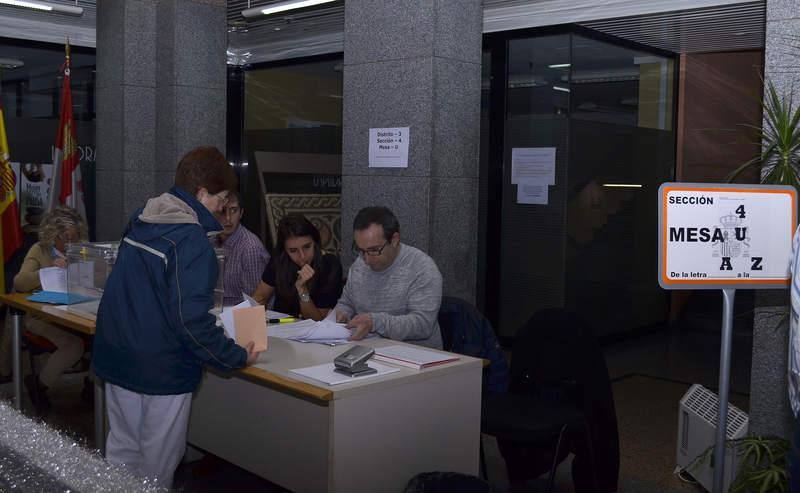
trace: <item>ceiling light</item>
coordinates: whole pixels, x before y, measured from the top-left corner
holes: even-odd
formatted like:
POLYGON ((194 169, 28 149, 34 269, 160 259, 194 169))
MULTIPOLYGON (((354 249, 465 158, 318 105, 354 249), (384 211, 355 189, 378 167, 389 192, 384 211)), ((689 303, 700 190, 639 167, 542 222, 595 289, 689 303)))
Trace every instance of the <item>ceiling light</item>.
POLYGON ((250 18, 268 15, 286 11, 308 7, 335 1, 336 0, 288 0, 286 1, 280 2, 263 6, 250 8, 242 11, 241 13, 243 17, 250 18))
POLYGON ((571 64, 569 63, 562 63, 560 64, 554 64, 548 65, 548 68, 554 68, 552 69, 559 68, 567 68, 571 67, 571 64))
POLYGON ((612 188, 641 188, 644 186, 640 184, 635 184, 615 183, 605 183, 601 186, 612 188))
POLYGON ((557 91, 565 92, 569 93, 570 92, 570 88, 564 88, 566 87, 556 86, 554 84, 553 89, 557 91))
POLYGON ((7 69, 13 69, 18 68, 24 66, 24 62, 22 60, 10 58, 0 58, 0 68, 7 69))
POLYGON ((82 7, 45 2, 41 1, 27 0, 0 0, 0 4, 33 9, 43 11, 60 13, 79 16, 83 15, 84 10, 82 7))

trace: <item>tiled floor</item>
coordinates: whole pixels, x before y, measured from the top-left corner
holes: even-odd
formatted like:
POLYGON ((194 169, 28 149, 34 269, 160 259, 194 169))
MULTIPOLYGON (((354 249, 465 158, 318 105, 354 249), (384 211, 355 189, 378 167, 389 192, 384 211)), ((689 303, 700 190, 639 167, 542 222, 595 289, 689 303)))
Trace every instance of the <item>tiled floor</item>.
MULTIPOLYGON (((702 492, 699 486, 685 483, 674 474, 679 400, 692 383, 700 383, 712 389, 716 389, 719 352, 719 333, 712 330, 694 328, 686 331, 660 332, 603 347, 612 380, 619 427, 621 458, 619 492, 702 492)), ((177 490, 188 492, 207 492, 227 490, 285 491, 276 486, 220 459, 212 458, 181 466, 176 474, 177 490)), ((80 400, 83 374, 65 375, 59 386, 51 391, 53 410, 46 419, 48 423, 78 438, 89 446, 93 446, 92 405, 80 400)), ((733 343, 732 386, 732 402, 747 412, 748 404, 751 339, 744 331, 738 331, 733 343)), ((509 491, 503 463, 492 440, 485 438, 490 483, 497 493, 509 491)), ((565 462, 559 468, 556 485, 557 492, 572 492, 569 464, 565 462)), ((0 395, 10 396, 10 384, 0 386, 0 395)), ((530 491, 537 491, 543 483, 539 480, 529 483, 530 491)))

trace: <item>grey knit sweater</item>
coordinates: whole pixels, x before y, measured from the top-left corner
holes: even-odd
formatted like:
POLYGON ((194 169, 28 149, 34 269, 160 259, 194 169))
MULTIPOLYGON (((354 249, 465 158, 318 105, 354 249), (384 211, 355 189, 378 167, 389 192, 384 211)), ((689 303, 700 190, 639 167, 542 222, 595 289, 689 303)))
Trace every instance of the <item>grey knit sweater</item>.
POLYGON ((387 269, 381 272, 375 272, 366 265, 360 256, 350 268, 346 285, 335 309, 352 317, 357 314, 371 313, 373 317, 373 330, 383 337, 440 349, 442 348, 442 340, 437 318, 442 296, 442 276, 434 261, 426 254, 418 249, 401 243, 400 250, 396 259, 387 269))

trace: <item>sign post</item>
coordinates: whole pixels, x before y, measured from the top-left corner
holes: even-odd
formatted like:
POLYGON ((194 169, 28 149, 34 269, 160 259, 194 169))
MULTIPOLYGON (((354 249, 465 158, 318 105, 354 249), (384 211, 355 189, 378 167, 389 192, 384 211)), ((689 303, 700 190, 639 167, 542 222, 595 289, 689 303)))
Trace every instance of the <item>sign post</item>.
POLYGON ((719 401, 714 458, 714 493, 722 493, 729 390, 729 379, 734 297, 736 289, 785 289, 789 286, 790 276, 789 267, 793 234, 797 223, 797 193, 792 186, 674 183, 663 183, 659 189, 659 283, 663 289, 721 289, 723 294, 723 307, 719 381, 719 401))

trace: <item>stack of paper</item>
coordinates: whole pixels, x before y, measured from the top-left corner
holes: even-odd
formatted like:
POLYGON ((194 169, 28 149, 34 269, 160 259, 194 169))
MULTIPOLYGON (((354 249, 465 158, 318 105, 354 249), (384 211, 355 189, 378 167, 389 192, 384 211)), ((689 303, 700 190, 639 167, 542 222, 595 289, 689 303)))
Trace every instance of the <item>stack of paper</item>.
POLYGON ((344 326, 345 324, 335 323, 335 311, 333 309, 324 320, 318 321, 308 320, 271 326, 271 336, 276 337, 304 342, 315 342, 334 345, 339 344, 346 343, 352 332, 344 326))
POLYGON ((417 369, 421 369, 458 360, 458 356, 451 353, 444 353, 412 346, 408 345, 392 345, 376 348, 373 359, 389 363, 417 369))
POLYGON ((333 385, 361 380, 368 378, 389 374, 399 371, 399 369, 370 360, 366 364, 377 371, 377 373, 355 377, 348 376, 334 371, 335 367, 334 363, 327 363, 310 367, 290 370, 288 372, 318 381, 329 385, 333 385))

